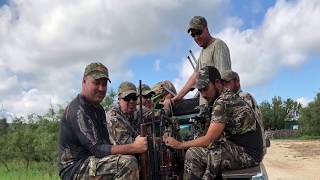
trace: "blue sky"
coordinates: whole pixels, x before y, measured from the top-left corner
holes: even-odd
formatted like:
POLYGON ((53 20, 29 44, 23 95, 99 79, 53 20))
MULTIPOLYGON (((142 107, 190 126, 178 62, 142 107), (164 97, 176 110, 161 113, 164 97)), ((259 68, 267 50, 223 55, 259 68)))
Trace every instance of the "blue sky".
POLYGON ((195 2, 190 0, 180 1, 152 1, 144 0, 125 2, 113 0, 104 1, 96 0, 89 1, 83 0, 66 1, 62 0, 51 1, 47 0, 16 0, 6 1, 0 0, 0 82, 0 104, 6 115, 23 115, 46 112, 51 104, 67 104, 80 90, 83 70, 86 64, 95 61, 99 61, 105 64, 109 69, 112 80, 111 87, 115 90, 122 81, 128 80, 138 84, 140 79, 151 86, 160 80, 171 80, 179 90, 193 71, 187 60, 189 48, 193 51, 197 57, 201 50, 186 31, 190 18, 195 15, 201 15, 207 18, 209 29, 212 35, 225 41, 229 47, 231 55, 232 68, 240 74, 242 88, 253 94, 259 102, 266 100, 271 101, 272 97, 279 96, 285 99, 291 98, 305 104, 314 98, 320 87, 319 72, 316 68, 320 65, 319 57, 320 47, 320 23, 316 20, 320 15, 320 2, 316 0, 284 1, 245 0, 241 1, 202 0, 195 2))

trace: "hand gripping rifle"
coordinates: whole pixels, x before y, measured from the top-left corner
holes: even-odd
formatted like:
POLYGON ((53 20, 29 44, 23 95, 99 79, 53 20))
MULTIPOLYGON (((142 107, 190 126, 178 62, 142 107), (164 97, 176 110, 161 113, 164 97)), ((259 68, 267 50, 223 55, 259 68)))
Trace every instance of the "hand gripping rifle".
MULTIPOLYGON (((154 109, 143 113, 142 116, 144 121, 143 123, 143 131, 145 131, 150 139, 148 137, 148 159, 149 161, 145 163, 149 169, 149 174, 147 175, 150 180, 182 180, 183 176, 183 163, 184 161, 182 153, 180 153, 184 151, 175 150, 166 146, 162 140, 163 133, 167 133, 178 139, 179 131, 176 121, 171 118, 167 116, 165 110, 161 109, 154 109), (149 143, 152 142, 152 145, 149 143)), ((144 168, 141 168, 141 179, 144 178, 144 168)), ((140 167, 144 167, 142 162, 142 166, 140 167)))

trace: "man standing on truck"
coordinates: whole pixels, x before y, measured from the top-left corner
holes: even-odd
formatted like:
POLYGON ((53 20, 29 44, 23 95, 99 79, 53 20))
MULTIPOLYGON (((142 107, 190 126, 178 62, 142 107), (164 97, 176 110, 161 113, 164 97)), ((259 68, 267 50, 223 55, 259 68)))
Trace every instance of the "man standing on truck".
POLYGON ((196 87, 204 98, 210 102, 214 101, 210 125, 206 134, 193 140, 183 142, 179 142, 175 138, 163 136, 165 144, 176 149, 188 149, 185 158, 184 172, 187 179, 214 179, 221 171, 226 170, 245 168, 257 165, 262 161, 263 155, 263 145, 261 132, 257 122, 257 118, 246 102, 236 94, 229 89, 224 88, 219 71, 214 66, 207 66, 200 69, 197 75, 197 80, 196 87))
MULTIPOLYGON (((229 49, 225 42, 219 39, 214 37, 210 34, 208 26, 207 21, 204 17, 200 16, 195 16, 189 21, 189 26, 187 31, 198 45, 203 48, 198 59, 196 67, 194 71, 187 81, 183 87, 178 93, 172 100, 175 102, 180 101, 190 90, 196 83, 196 75, 199 70, 203 67, 208 66, 215 66, 221 73, 227 70, 231 69, 231 65, 230 54, 229 49)), ((200 96, 200 104, 207 104, 206 100, 200 96)))

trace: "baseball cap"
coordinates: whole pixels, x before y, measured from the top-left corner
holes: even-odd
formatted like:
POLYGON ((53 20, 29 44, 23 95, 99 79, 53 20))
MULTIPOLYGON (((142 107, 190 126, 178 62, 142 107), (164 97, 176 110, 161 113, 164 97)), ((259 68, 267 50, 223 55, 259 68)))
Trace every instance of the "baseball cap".
POLYGON ((126 81, 124 82, 122 82, 119 87, 118 91, 118 95, 123 98, 128 95, 133 93, 136 94, 137 94, 136 87, 133 83, 126 81))
POLYGON ((213 66, 205 66, 198 71, 198 75, 196 84, 196 88, 198 89, 202 89, 208 86, 210 82, 215 80, 217 79, 221 79, 221 77, 219 71, 213 66))
POLYGON ((223 72, 222 75, 222 80, 227 81, 227 82, 233 80, 240 80, 238 73, 237 73, 234 71, 231 70, 227 70, 223 72))
MULTIPOLYGON (((144 84, 142 84, 141 87, 142 92, 140 93, 143 95, 147 95, 151 93, 153 93, 154 95, 154 93, 148 85, 144 84)), ((139 86, 137 90, 138 94, 140 94, 139 91, 139 86)))
POLYGON ((189 27, 187 32, 189 33, 192 29, 198 30, 202 30, 203 29, 207 26, 207 22, 205 18, 201 16, 195 16, 190 20, 189 25, 189 27))
POLYGON ((156 94, 154 95, 159 95, 163 97, 169 93, 172 94, 170 93, 175 94, 177 94, 176 90, 174 86, 171 81, 167 80, 163 81, 162 81, 155 84, 152 88, 152 91, 156 94), (170 92, 167 91, 169 90, 170 92))
POLYGON ((86 66, 84 73, 84 76, 90 75, 91 76, 95 79, 106 78, 107 78, 109 82, 111 82, 109 78, 108 70, 102 63, 96 62, 94 63, 90 63, 90 64, 86 66))

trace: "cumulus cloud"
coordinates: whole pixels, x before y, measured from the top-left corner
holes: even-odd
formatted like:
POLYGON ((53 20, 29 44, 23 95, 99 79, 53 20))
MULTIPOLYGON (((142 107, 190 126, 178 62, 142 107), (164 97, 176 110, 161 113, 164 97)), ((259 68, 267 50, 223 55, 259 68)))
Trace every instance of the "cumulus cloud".
POLYGON ((242 31, 233 27, 229 27, 223 30, 219 35, 220 37, 226 41, 229 46, 231 52, 232 66, 240 75, 244 86, 253 86, 258 85, 272 79, 276 74, 278 70, 285 66, 298 66, 306 61, 308 54, 313 53, 319 55, 320 43, 320 35, 317 33, 320 29, 320 25, 315 17, 320 15, 320 1, 278 1, 275 6, 269 9, 261 25, 255 29, 249 29, 242 31))
MULTIPOLYGON (((188 60, 189 59, 185 58, 181 60, 182 64, 177 66, 181 67, 181 70, 178 77, 174 79, 173 83, 175 86, 177 90, 183 89, 182 88, 187 81, 189 77, 190 77, 193 72, 194 71, 192 66, 188 60)), ((187 94, 186 98, 190 98, 194 96, 196 92, 196 90, 193 90, 187 94)), ((196 58, 199 54, 199 52, 198 52, 195 54, 196 58)))
POLYGON ((161 60, 155 60, 154 64, 154 68, 156 72, 159 72, 161 70, 160 61, 161 60))
POLYGON ((308 105, 311 101, 311 100, 304 97, 301 97, 296 100, 296 101, 302 105, 302 107, 307 107, 308 105))
MULTIPOLYGON (((307 60, 309 54, 318 55, 320 47, 320 25, 316 19, 320 14, 320 2, 315 0, 295 1, 277 1, 276 5, 269 9, 262 22, 257 28, 241 30, 244 20, 237 17, 225 17, 222 12, 224 8, 228 6, 229 1, 220 1, 202 0, 195 3, 191 0, 181 1, 154 1, 144 0, 123 2, 114 0, 105 1, 93 0, 73 0, 67 1, 61 0, 51 1, 11 0, 9 3, 0 7, 0 82, 0 104, 7 110, 15 114, 23 114, 43 112, 50 107, 50 103, 64 103, 70 100, 81 88, 81 79, 85 65, 94 61, 99 61, 107 65, 111 73, 112 82, 132 79, 135 75, 128 62, 136 55, 145 55, 165 47, 172 47, 173 40, 177 40, 176 35, 184 32, 189 19, 194 15, 202 15, 207 17, 210 26, 219 27, 219 32, 215 35, 224 40, 229 46, 231 52, 232 66, 240 74, 243 86, 255 86, 272 79, 279 69, 284 66, 299 66, 307 60)), ((179 66, 180 74, 174 81, 178 88, 182 86, 193 70, 184 57, 179 66)))
POLYGON ((99 61, 107 65, 111 73, 112 81, 130 79, 134 77, 134 72, 128 65, 131 58, 136 55, 144 55, 169 45, 172 41, 172 35, 185 30, 186 21, 200 10, 203 15, 215 15, 225 2, 219 0, 215 1, 200 0, 197 4, 190 0, 184 1, 154 1, 144 0, 123 2, 115 0, 102 1, 98 0, 72 0, 68 1, 60 0, 53 1, 47 0, 40 1, 24 0, 10 0, 7 4, 0 6, 0 79, 2 83, 0 89, 0 102, 5 109, 16 114, 23 114, 43 112, 52 103, 63 103, 70 100, 80 90, 81 78, 85 65, 94 61, 99 61))
MULTIPOLYGON (((307 60, 309 54, 319 56, 320 48, 320 24, 317 19, 320 15, 320 1, 314 0, 290 1, 285 1, 281 0, 276 2, 274 7, 269 8, 261 24, 253 29, 249 29, 241 30, 242 20, 236 17, 228 17, 225 22, 225 27, 215 35, 226 42, 229 47, 231 55, 232 68, 239 73, 243 87, 251 87, 263 84, 273 79, 279 70, 284 67, 297 67, 302 64, 307 60)), ((181 76, 178 81, 184 81, 187 77, 181 76)), ((187 74, 183 68, 179 75, 187 74)), ((215 24, 208 24, 210 29, 215 24)))

